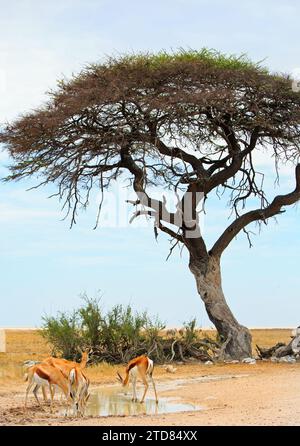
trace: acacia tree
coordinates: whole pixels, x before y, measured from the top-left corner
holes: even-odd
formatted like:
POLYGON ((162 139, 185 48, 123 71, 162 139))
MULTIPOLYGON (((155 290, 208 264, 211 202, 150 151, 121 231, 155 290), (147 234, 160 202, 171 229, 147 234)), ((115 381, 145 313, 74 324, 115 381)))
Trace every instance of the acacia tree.
POLYGON ((234 359, 251 355, 251 336, 247 328, 239 324, 228 306, 222 290, 220 264, 222 254, 232 240, 252 222, 264 222, 282 212, 282 207, 295 203, 300 197, 299 132, 300 116, 300 94, 292 91, 290 78, 282 75, 275 75, 244 57, 226 57, 216 52, 201 50, 174 54, 136 55, 109 59, 104 63, 89 66, 69 81, 61 81, 55 91, 50 92, 49 102, 39 109, 22 116, 2 131, 1 138, 12 158, 11 172, 6 180, 16 180, 30 176, 42 175, 39 184, 56 183, 58 187, 58 196, 66 202, 74 224, 78 205, 87 206, 91 189, 95 186, 105 192, 113 182, 125 175, 137 195, 135 217, 146 214, 154 218, 156 235, 159 230, 169 235, 175 244, 183 244, 189 254, 189 267, 196 280, 197 289, 205 305, 208 315, 223 339, 226 354, 234 359), (198 214, 201 197, 206 201, 210 194, 228 190, 230 197, 229 203, 234 213, 234 219, 209 250, 200 231, 198 214), (255 166, 254 153, 258 150, 265 150, 274 157, 275 164, 288 159, 295 164, 296 187, 294 191, 268 200, 259 174, 255 166), (178 198, 177 209, 171 212, 163 195, 160 201, 148 195, 153 186, 172 190, 178 198), (253 206, 255 199, 257 203, 252 210, 244 208, 248 202, 253 206))

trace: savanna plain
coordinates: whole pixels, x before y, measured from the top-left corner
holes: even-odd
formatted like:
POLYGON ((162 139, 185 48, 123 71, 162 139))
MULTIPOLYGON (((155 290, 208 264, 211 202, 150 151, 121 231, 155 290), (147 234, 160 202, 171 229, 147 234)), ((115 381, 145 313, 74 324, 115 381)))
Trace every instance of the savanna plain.
MULTIPOLYGON (((28 410, 24 412, 24 403, 26 384, 24 376, 23 360, 42 360, 50 354, 50 349, 38 331, 30 330, 6 330, 6 353, 0 353, 0 425, 87 425, 112 426, 145 425, 149 426, 170 425, 180 426, 189 425, 300 425, 300 363, 275 363, 257 360, 255 364, 234 363, 206 365, 195 361, 183 364, 172 364, 176 371, 168 374, 165 365, 155 365, 154 376, 160 399, 172 399, 195 408, 183 412, 151 414, 143 413, 143 408, 139 408, 137 415, 123 415, 71 417, 62 415, 60 398, 56 396, 54 413, 50 414, 49 406, 44 403, 42 409, 36 404, 32 392, 29 399, 28 410)), ((115 373, 124 371, 124 366, 103 364, 87 367, 86 373, 91 381, 90 389, 92 396, 100 387, 103 389, 118 386, 115 373)), ((278 342, 289 342, 291 333, 291 329, 252 329, 253 351, 256 344, 266 347, 270 347, 278 342)), ((154 399, 151 387, 146 399, 154 399)), ((138 392, 142 393, 142 388, 138 387, 138 392)), ((129 398, 124 395, 119 398, 129 398)))

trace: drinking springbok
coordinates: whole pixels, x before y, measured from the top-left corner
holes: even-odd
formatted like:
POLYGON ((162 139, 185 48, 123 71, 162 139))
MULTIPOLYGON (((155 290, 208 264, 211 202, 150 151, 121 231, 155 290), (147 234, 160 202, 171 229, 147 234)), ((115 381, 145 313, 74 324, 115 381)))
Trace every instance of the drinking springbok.
POLYGON ((60 370, 63 375, 68 379, 70 388, 69 387, 70 392, 78 402, 78 410, 81 415, 83 415, 84 409, 89 397, 88 389, 89 387, 89 380, 83 372, 83 370, 86 366, 88 359, 89 351, 82 352, 82 358, 80 363, 79 363, 61 358, 48 357, 44 362, 60 370))
POLYGON ((154 364, 152 360, 146 356, 142 355, 131 360, 127 365, 125 372, 125 378, 124 380, 118 371, 117 374, 118 379, 124 387, 128 385, 130 380, 132 382, 133 390, 133 394, 132 401, 137 402, 136 387, 136 383, 138 375, 139 375, 144 385, 144 393, 142 398, 140 402, 143 403, 149 386, 148 383, 148 377, 152 384, 156 399, 156 403, 158 403, 158 399, 157 395, 156 388, 153 378, 153 374, 154 364))

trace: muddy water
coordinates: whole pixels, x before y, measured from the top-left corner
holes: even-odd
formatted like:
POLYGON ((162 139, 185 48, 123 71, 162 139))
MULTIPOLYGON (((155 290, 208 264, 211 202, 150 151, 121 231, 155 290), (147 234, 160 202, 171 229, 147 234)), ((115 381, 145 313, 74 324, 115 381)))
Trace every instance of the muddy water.
MULTIPOLYGON (((119 385, 115 385, 99 387, 91 391, 90 398, 85 411, 85 416, 117 416, 140 415, 149 415, 180 412, 204 410, 204 407, 183 401, 179 398, 167 397, 161 397, 160 394, 165 391, 174 390, 174 388, 196 383, 243 378, 249 376, 246 374, 239 374, 237 375, 226 374, 222 375, 215 375, 211 376, 207 375, 188 379, 177 379, 167 382, 163 382, 157 383, 157 388, 160 402, 156 404, 153 394, 150 389, 147 395, 144 403, 137 402, 133 403, 131 400, 132 394, 132 390, 130 386, 126 395, 119 385)), ((141 398, 143 391, 143 386, 138 388, 138 394, 141 398)))
POLYGON ((201 407, 192 404, 181 402, 180 399, 168 398, 159 398, 158 405, 152 395, 147 395, 144 403, 136 402, 131 402, 131 391, 126 396, 118 386, 106 386, 94 390, 91 394, 88 404, 85 411, 85 416, 118 416, 141 415, 151 415, 169 413, 189 411, 201 410, 201 407))

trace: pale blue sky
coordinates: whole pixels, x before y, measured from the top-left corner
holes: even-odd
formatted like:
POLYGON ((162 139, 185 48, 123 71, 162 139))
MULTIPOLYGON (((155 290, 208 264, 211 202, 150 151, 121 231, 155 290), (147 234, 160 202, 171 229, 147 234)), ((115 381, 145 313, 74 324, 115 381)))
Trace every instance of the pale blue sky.
MULTIPOLYGON (((290 72, 300 66, 299 51, 299 27, 300 5, 293 1, 209 1, 184 0, 146 1, 46 0, 42 2, 35 0, 0 0, 0 121, 2 122, 38 105, 43 101, 45 91, 53 87, 57 78, 76 72, 86 63, 103 59, 106 54, 164 49, 212 47, 227 53, 247 53, 255 61, 263 59, 272 70, 290 72)), ((24 192, 33 182, 0 185, 0 297, 1 301, 0 326, 39 326, 43 312, 51 313, 76 307, 80 301, 78 295, 85 291, 92 295, 101 289, 104 295, 103 303, 106 308, 116 303, 132 303, 136 309, 148 309, 170 325, 177 325, 195 315, 202 326, 210 325, 188 269, 186 255, 177 253, 166 263, 169 246, 168 240, 161 234, 158 243, 154 240, 152 227, 129 227, 125 223, 121 228, 109 227, 105 219, 97 230, 93 230, 96 213, 96 200, 87 213, 81 215, 76 226, 69 231, 69 221, 61 221, 60 205, 55 199, 46 199, 53 192, 50 188, 24 192)), ((223 257, 223 279, 226 296, 238 319, 249 326, 294 326, 300 323, 299 230, 299 209, 294 207, 254 238, 254 248, 249 250, 245 237, 238 237, 223 257)), ((224 203, 212 198, 208 204, 207 215, 204 220, 204 234, 211 243, 227 223, 224 203)), ((257 157, 257 165, 266 172, 269 197, 275 194, 270 160, 265 154, 257 157)), ((282 168, 282 190, 287 191, 294 187, 290 166, 282 168)), ((0 157, 0 176, 5 175, 6 155, 2 153, 0 157)), ((122 221, 129 220, 125 214, 122 221)))

